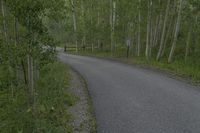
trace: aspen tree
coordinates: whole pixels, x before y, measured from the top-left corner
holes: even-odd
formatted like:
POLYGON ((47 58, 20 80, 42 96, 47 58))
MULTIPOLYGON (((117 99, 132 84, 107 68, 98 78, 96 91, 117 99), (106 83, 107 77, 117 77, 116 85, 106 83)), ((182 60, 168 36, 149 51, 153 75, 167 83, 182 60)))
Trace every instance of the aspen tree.
POLYGON ((172 61, 172 59, 176 45, 177 41, 178 34, 179 32, 181 19, 182 7, 183 0, 180 0, 179 3, 178 16, 176 24, 175 33, 173 39, 172 45, 168 59, 168 63, 171 63, 172 61))
POLYGON ((162 52, 165 38, 166 30, 167 23, 168 19, 168 17, 170 6, 170 0, 168 0, 168 1, 165 14, 164 23, 164 24, 162 32, 161 40, 159 50, 157 56, 157 62, 159 60, 162 52))
POLYGON ((139 0, 138 9, 138 34, 137 47, 137 56, 140 56, 140 49, 141 45, 140 47, 141 43, 141 0, 139 0))
POLYGON ((185 52, 185 62, 187 62, 187 59, 189 51, 190 40, 191 36, 192 28, 193 26, 191 22, 189 28, 189 29, 187 37, 186 45, 185 52))
POLYGON ((116 1, 114 0, 112 2, 112 10, 111 17, 112 15, 111 24, 111 54, 113 54, 115 45, 114 43, 115 29, 116 14, 116 1))
POLYGON ((151 11, 152 1, 150 0, 148 0, 148 14, 147 18, 148 16, 147 23, 147 28, 146 43, 146 48, 145 52, 146 60, 149 60, 149 54, 150 46, 150 42, 151 28, 151 21, 150 23, 151 19, 151 11))
POLYGON ((77 33, 77 28, 76 15, 76 9, 74 0, 71 0, 72 10, 73 22, 74 30, 75 38, 76 52, 78 52, 78 46, 77 33))
POLYGON ((3 30, 6 44, 10 43, 8 41, 8 39, 7 27, 5 14, 5 9, 4 0, 1 0, 1 8, 2 12, 3 24, 3 30))

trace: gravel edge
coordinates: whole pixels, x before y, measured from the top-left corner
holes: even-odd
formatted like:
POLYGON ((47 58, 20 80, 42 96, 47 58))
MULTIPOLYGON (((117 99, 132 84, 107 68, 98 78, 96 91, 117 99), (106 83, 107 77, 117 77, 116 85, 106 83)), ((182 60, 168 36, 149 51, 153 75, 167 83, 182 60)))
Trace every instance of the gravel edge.
POLYGON ((75 105, 69 108, 69 112, 72 114, 74 119, 73 120, 71 123, 71 124, 73 128, 73 133, 96 133, 96 120, 94 111, 93 106, 92 100, 89 93, 86 81, 84 79, 77 71, 72 68, 69 69, 70 79, 70 85, 68 90, 74 95, 77 97, 78 97, 78 99, 75 105))

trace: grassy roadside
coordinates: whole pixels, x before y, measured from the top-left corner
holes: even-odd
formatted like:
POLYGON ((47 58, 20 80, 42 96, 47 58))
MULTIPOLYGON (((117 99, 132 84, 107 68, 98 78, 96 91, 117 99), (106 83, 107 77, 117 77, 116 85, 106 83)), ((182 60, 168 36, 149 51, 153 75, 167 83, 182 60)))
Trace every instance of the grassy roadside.
POLYGON ((75 104, 77 98, 71 94, 65 91, 69 84, 69 78, 68 69, 65 65, 58 62, 45 66, 40 73, 40 79, 37 84, 35 91, 35 103, 33 108, 28 108, 27 103, 26 86, 17 86, 15 94, 12 98, 6 89, 0 89, 0 133, 48 133, 71 133, 72 129, 68 123, 72 118, 71 114, 68 113, 67 108, 75 104))
MULTIPOLYGON (((149 61, 145 61, 147 60, 143 57, 139 57, 131 56, 127 59, 125 54, 119 53, 116 54, 111 56, 112 55, 108 52, 104 52, 96 51, 92 53, 93 52, 84 51, 86 52, 82 51, 78 53, 80 55, 98 57, 112 59, 122 62, 130 64, 134 64, 138 65, 142 67, 146 67, 163 71, 186 80, 192 83, 199 84, 200 84, 200 66, 197 64, 187 63, 187 64, 183 61, 175 61, 172 63, 171 64, 167 63, 166 59, 164 59, 158 62, 156 60, 152 59, 149 61)), ((71 54, 75 54, 77 53, 73 53, 71 54)))

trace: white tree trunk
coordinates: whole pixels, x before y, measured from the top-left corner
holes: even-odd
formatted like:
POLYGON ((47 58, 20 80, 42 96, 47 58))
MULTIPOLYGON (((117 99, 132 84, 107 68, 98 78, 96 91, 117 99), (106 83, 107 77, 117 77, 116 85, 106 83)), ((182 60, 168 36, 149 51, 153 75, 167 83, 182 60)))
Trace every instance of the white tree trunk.
POLYGON ((140 10, 141 6, 141 0, 139 0, 139 4, 138 13, 138 34, 137 47, 137 56, 140 56, 140 49, 141 45, 140 47, 141 43, 141 8, 140 10))
POLYGON ((174 16, 173 16, 175 12, 175 6, 174 4, 174 9, 173 13, 170 18, 169 20, 170 20, 168 28, 165 39, 163 46, 164 44, 163 49, 161 55, 162 58, 163 56, 164 55, 167 43, 167 42, 170 38, 170 36, 172 33, 174 28, 173 27, 174 16))
MULTIPOLYGON (((97 19, 98 28, 101 28, 99 27, 100 25, 100 12, 98 10, 98 19, 97 17, 98 21, 97 19)), ((98 46, 98 50, 100 47, 100 40, 98 35, 98 42, 97 40, 98 46)))
POLYGON ((170 7, 170 0, 168 0, 168 1, 165 14, 164 24, 162 33, 160 45, 159 50, 157 56, 157 62, 159 60, 162 52, 165 38, 166 29, 168 18, 169 11, 170 7))
POLYGON ((112 4, 113 5, 112 8, 112 17, 111 30, 111 54, 113 54, 114 50, 114 46, 115 48, 114 44, 114 40, 115 28, 116 14, 116 3, 114 0, 112 4))
POLYGON ((8 44, 8 38, 7 31, 7 27, 5 15, 5 9, 4 0, 1 0, 1 6, 3 21, 3 30, 6 44, 8 44))
POLYGON ((149 55, 150 41, 151 26, 150 24, 151 18, 151 7, 152 1, 150 0, 148 0, 148 12, 147 27, 147 31, 146 42, 146 46, 145 55, 147 60, 149 60, 149 55))
POLYGON ((78 47, 77 34, 77 28, 76 15, 76 11, 75 7, 74 0, 71 0, 72 9, 73 21, 74 30, 75 36, 75 42, 76 48, 76 52, 78 52, 78 47))
POLYGON ((30 106, 32 106, 34 102, 34 79, 33 72, 34 74, 33 65, 33 59, 31 55, 29 54, 27 58, 28 66, 28 88, 29 102, 30 106))
POLYGON ((177 39, 180 27, 181 16, 182 10, 183 0, 180 0, 180 3, 178 12, 178 16, 176 26, 175 33, 172 45, 168 60, 168 63, 171 63, 172 61, 172 59, 174 52, 177 41, 177 39))
POLYGON ((192 31, 193 27, 193 22, 191 21, 189 25, 189 29, 186 43, 185 56, 185 62, 187 62, 188 55, 189 53, 189 49, 191 36, 192 31))

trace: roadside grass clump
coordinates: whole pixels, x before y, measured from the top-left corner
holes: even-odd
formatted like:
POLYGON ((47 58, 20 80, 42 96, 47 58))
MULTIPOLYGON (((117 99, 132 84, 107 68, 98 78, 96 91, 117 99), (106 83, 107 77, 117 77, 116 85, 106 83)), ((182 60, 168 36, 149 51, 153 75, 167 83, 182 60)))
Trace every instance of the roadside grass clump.
MULTIPOLYGON (((153 68, 166 71, 167 72, 177 76, 182 77, 193 82, 194 83, 200 83, 200 64, 193 64, 195 63, 191 61, 186 63, 184 60, 175 60, 171 63, 169 63, 167 62, 167 58, 164 58, 158 62, 154 59, 156 58, 152 58, 147 61, 144 56, 138 57, 133 55, 133 54, 128 57, 130 58, 127 59, 125 50, 119 50, 115 51, 115 53, 111 55, 112 54, 108 51, 104 51, 96 50, 92 52, 90 51, 79 51, 78 55, 91 56, 96 57, 100 57, 114 59, 127 63, 132 64, 137 64, 141 66, 153 68)), ((72 52, 71 52, 73 54, 77 54, 72 52)))
MULTIPOLYGON (((66 91, 66 89, 69 85, 69 75, 67 70, 67 66, 58 62, 53 63, 49 64, 44 67, 40 70, 40 78, 36 85, 35 90, 34 105, 30 107, 27 102, 27 89, 25 85, 20 85, 14 89, 16 90, 13 97, 7 90, 8 88, 0 89, 0 133, 65 133, 71 133, 72 129, 69 122, 72 118, 71 114, 69 114, 67 110, 69 106, 73 106, 77 99, 76 97, 66 91)), ((2 83, 5 87, 7 86, 2 83)))

